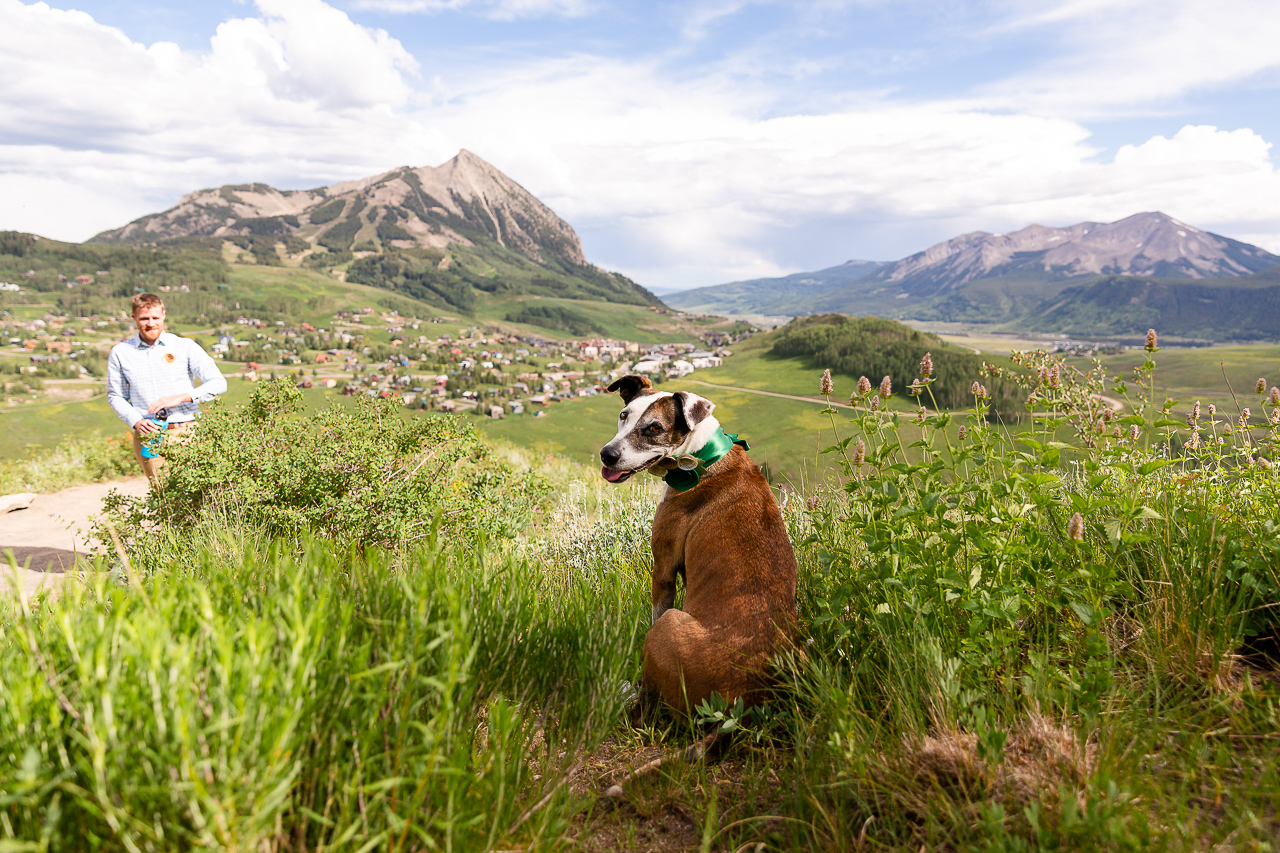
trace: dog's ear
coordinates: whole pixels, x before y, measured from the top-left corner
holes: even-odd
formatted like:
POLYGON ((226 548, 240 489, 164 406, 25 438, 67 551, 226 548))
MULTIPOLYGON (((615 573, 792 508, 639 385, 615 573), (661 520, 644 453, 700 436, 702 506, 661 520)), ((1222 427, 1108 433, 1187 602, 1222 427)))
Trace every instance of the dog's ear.
POLYGON ((617 392, 621 395, 624 405, 629 404, 641 391, 652 387, 650 380, 644 376, 632 374, 622 377, 610 384, 606 391, 610 393, 617 392))
POLYGON ((694 394, 681 391, 673 395, 677 410, 683 418, 687 427, 691 431, 696 428, 698 424, 710 417, 716 405, 709 400, 694 394))

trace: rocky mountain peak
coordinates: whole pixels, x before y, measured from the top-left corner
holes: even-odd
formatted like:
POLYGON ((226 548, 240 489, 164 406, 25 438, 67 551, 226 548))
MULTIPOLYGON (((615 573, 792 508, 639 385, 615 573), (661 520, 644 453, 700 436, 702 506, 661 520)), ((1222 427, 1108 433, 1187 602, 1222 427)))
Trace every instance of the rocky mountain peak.
POLYGON ((1192 278, 1218 278, 1245 275, 1280 264, 1280 258, 1256 247, 1197 229, 1160 212, 1143 212, 1112 223, 1083 222, 1058 228, 1032 224, 1018 231, 1002 234, 975 232, 959 236, 880 269, 871 279, 901 285, 903 292, 917 297, 955 288, 977 279, 1024 273, 1061 279, 1090 274, 1121 274, 1192 278))
POLYGON ((174 207, 96 236, 94 242, 147 244, 180 237, 262 235, 294 236, 336 252, 368 243, 393 248, 444 248, 451 244, 470 246, 489 239, 540 264, 587 265, 580 242, 573 228, 510 177, 465 148, 447 162, 435 167, 402 167, 378 175, 303 191, 281 190, 259 183, 200 190, 184 195, 174 207))

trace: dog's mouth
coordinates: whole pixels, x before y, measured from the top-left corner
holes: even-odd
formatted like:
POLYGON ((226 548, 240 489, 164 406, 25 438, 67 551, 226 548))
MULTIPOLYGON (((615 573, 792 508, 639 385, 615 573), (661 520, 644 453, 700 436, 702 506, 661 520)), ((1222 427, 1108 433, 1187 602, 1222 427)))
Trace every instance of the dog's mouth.
POLYGON ((635 474, 642 472, 653 466, 661 457, 659 456, 634 469, 614 469, 607 466, 602 466, 601 473, 603 478, 607 481, 615 484, 625 482, 635 474))

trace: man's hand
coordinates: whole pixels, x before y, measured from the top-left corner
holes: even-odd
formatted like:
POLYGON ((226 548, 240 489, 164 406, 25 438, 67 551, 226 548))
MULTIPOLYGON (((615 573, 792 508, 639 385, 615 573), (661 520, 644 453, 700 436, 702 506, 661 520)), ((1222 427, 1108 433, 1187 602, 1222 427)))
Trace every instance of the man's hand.
POLYGON ((140 418, 133 426, 133 430, 140 436, 160 432, 160 428, 158 424, 147 418, 140 418))
POLYGON ((163 397, 156 400, 151 404, 148 410, 148 414, 155 414, 162 410, 182 403, 191 402, 192 397, 188 394, 178 394, 170 396, 163 397))

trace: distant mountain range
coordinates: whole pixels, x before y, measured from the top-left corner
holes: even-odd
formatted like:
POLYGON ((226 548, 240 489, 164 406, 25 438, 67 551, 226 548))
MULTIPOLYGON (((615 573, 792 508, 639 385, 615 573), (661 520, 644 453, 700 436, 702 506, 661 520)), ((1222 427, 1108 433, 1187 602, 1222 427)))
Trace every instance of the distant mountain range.
POLYGON ((1280 338, 1280 257, 1248 244, 1198 229, 1158 212, 1137 214, 1113 223, 1086 222, 1060 229, 1035 225, 1007 234, 973 233, 962 235, 891 264, 856 261, 817 272, 706 287, 664 296, 668 304, 686 310, 741 314, 783 314, 796 316, 828 312, 913 319, 995 323, 1015 328, 1086 336, 1131 335, 1136 325, 1161 325, 1170 334, 1216 340, 1280 338))
POLYGON ((93 237, 92 242, 149 245, 204 238, 222 238, 249 248, 259 263, 274 263, 280 252, 303 256, 313 267, 351 263, 350 280, 396 289, 411 288, 418 297, 434 296, 464 310, 475 300, 468 290, 504 290, 648 305, 661 305, 655 296, 623 276, 590 266, 574 229, 523 187, 475 154, 464 150, 439 167, 403 167, 375 176, 310 190, 279 190, 262 183, 231 185, 189 193, 171 208, 93 237))

